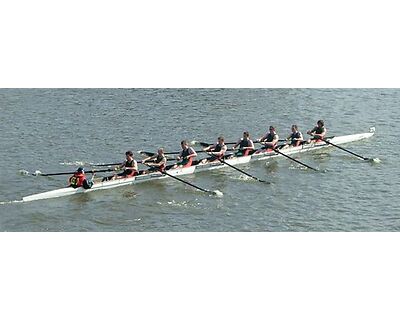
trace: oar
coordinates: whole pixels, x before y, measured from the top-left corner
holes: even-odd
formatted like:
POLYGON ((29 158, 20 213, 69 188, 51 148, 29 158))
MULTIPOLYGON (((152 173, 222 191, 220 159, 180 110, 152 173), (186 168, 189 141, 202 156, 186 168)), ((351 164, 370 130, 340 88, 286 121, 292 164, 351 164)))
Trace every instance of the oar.
MULTIPOLYGON (((88 165, 93 166, 99 167, 108 166, 116 166, 121 164, 123 162, 119 162, 115 163, 100 163, 102 164, 98 163, 97 164, 95 163, 88 163, 88 165)), ((136 162, 140 163, 139 161, 136 162)))
POLYGON ((166 175, 174 179, 190 186, 206 193, 212 194, 218 196, 223 196, 223 194, 221 191, 217 190, 213 191, 206 189, 202 188, 184 180, 170 174, 165 171, 161 173, 165 175, 166 175))
MULTIPOLYGON (((143 151, 141 150, 137 152, 141 154, 142 155, 144 155, 150 157, 154 156, 158 153, 143 151)), ((164 153, 164 155, 169 155, 178 154, 181 152, 167 152, 169 153, 164 153)), ((176 159, 166 157, 167 161, 171 161, 176 160, 176 159)))
POLYGON ((250 177, 258 181, 263 183, 267 183, 270 184, 270 182, 265 181, 258 178, 249 174, 246 172, 228 163, 224 160, 222 159, 218 159, 221 163, 225 164, 230 167, 240 172, 245 175, 250 177))
MULTIPOLYGON (((143 155, 147 155, 145 156, 151 157, 157 154, 158 153, 144 151, 141 150, 137 152, 143 155)), ((181 152, 165 152, 164 155, 173 155, 178 154, 181 152)), ((173 160, 171 159, 166 159, 169 160, 173 160)))
MULTIPOLYGON (((139 153, 147 156, 151 157, 155 155, 156 155, 156 153, 144 151, 139 151, 139 153)), ((167 155, 173 155, 180 154, 180 152, 168 152, 163 154, 167 155)), ((200 150, 195 152, 198 153, 206 153, 210 151, 200 150)), ((176 159, 167 158, 167 160, 174 160, 176 159)), ((230 149, 226 150, 229 151, 233 151, 230 149)))
POLYGON ((308 165, 293 158, 289 156, 284 153, 283 153, 276 148, 272 150, 276 151, 275 152, 295 162, 312 170, 317 171, 318 171, 318 170, 312 167, 311 167, 308 165))
MULTIPOLYGON (((191 145, 199 145, 205 148, 210 146, 214 144, 212 144, 203 142, 195 141, 195 140, 190 142, 191 145)), ((237 142, 226 142, 225 145, 233 145, 237 144, 237 142)), ((279 142, 283 142, 288 141, 285 139, 280 139, 279 142)), ((262 144, 262 142, 258 141, 253 141, 253 143, 258 143, 262 144)))
POLYGON ((364 157, 353 152, 342 147, 335 144, 331 142, 326 139, 322 139, 324 142, 335 147, 340 149, 353 155, 365 161, 373 161, 374 159, 364 157))
MULTIPOLYGON (((190 142, 190 145, 194 146, 195 145, 199 145, 204 148, 206 148, 213 145, 213 143, 209 144, 211 143, 208 143, 196 141, 195 140, 190 142)), ((225 143, 225 145, 234 145, 237 143, 235 142, 229 142, 225 143)))
MULTIPOLYGON (((88 163, 88 165, 93 166, 99 167, 108 166, 114 166, 121 165, 122 161, 115 163, 104 163, 106 164, 102 163, 88 163)), ((139 164, 142 163, 142 160, 137 160, 138 165, 139 164)))
MULTIPOLYGON (((49 173, 43 173, 38 170, 31 174, 34 176, 54 176, 67 175, 71 175, 75 173, 76 173, 76 171, 72 172, 67 172, 49 173)), ((86 172, 84 173, 97 173, 115 171, 115 170, 110 168, 109 169, 97 170, 84 171, 86 172)))

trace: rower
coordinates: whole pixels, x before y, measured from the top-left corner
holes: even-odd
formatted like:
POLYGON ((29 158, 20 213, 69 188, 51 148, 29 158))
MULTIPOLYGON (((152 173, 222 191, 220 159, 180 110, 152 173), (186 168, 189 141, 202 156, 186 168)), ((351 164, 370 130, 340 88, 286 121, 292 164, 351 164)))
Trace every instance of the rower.
POLYGON ((314 137, 307 141, 310 143, 311 141, 315 142, 319 142, 324 139, 325 135, 326 135, 327 131, 324 125, 324 121, 322 120, 318 120, 317 124, 316 128, 315 126, 312 130, 307 131, 307 134, 312 135, 310 136, 314 137))
POLYGON ((120 179, 133 177, 138 175, 138 166, 137 162, 134 158, 134 156, 133 152, 129 150, 125 153, 126 159, 119 166, 115 167, 115 171, 116 170, 124 169, 124 171, 118 174, 112 176, 102 178, 102 182, 110 180, 120 179))
POLYGON ((292 132, 290 136, 288 136, 287 140, 289 141, 289 145, 292 146, 296 147, 302 144, 303 140, 303 136, 301 132, 298 129, 298 127, 295 123, 293 126, 292 124, 291 130, 292 132))
POLYGON ((132 151, 128 151, 124 154, 126 155, 126 159, 122 164, 118 166, 118 170, 124 168, 124 172, 117 174, 117 178, 127 178, 135 176, 139 175, 138 174, 138 166, 137 162, 134 158, 134 155, 132 151))
POLYGON ((220 136, 217 143, 204 149, 203 150, 207 152, 210 156, 211 157, 206 158, 201 161, 202 164, 215 162, 221 160, 224 156, 227 150, 227 146, 225 144, 224 140, 225 140, 223 136, 220 136))
POLYGON ((239 148, 235 155, 238 157, 243 156, 248 156, 250 152, 250 151, 254 150, 254 144, 252 140, 250 139, 250 135, 248 131, 245 131, 243 134, 243 138, 239 139, 237 143, 234 145, 233 149, 239 148))
POLYGON ((158 171, 162 173, 163 172, 165 171, 166 167, 167 160, 163 148, 159 148, 157 154, 153 156, 147 158, 142 161, 142 163, 150 167, 145 173, 149 173, 158 171))
POLYGON ((260 153, 273 150, 276 146, 279 140, 279 137, 274 126, 270 126, 269 128, 269 132, 267 132, 264 136, 257 140, 255 141, 258 142, 259 142, 264 145, 264 147, 258 150, 257 153, 260 153))
POLYGON ((81 187, 85 188, 83 189, 88 189, 92 188, 93 184, 93 179, 95 175, 93 172, 92 179, 89 181, 87 180, 84 169, 83 167, 79 167, 75 173, 69 178, 68 183, 69 183, 68 187, 71 187, 75 189, 81 187))
POLYGON ((174 168, 180 167, 181 168, 191 167, 194 159, 197 155, 196 151, 191 147, 190 147, 188 142, 186 140, 182 140, 184 141, 181 141, 181 146, 182 150, 177 158, 179 162, 175 165, 172 167, 174 168))

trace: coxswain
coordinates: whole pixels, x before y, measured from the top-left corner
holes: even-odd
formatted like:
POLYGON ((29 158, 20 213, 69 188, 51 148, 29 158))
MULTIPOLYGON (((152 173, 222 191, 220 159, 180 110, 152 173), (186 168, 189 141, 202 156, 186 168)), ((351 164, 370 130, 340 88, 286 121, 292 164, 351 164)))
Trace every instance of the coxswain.
POLYGON ((224 140, 225 140, 223 136, 220 136, 217 143, 204 149, 203 150, 207 152, 210 156, 211 157, 206 158, 201 161, 201 163, 205 164, 206 163, 216 162, 217 161, 222 160, 227 150, 227 146, 225 144, 224 140))
POLYGON ((238 157, 243 156, 248 156, 250 152, 250 151, 254 150, 254 144, 252 140, 250 139, 250 135, 248 131, 244 131, 246 132, 243 132, 243 138, 239 139, 237 143, 234 145, 233 149, 239 148, 235 155, 238 157))
POLYGON ((142 163, 150 167, 150 169, 146 171, 146 173, 155 172, 155 171, 164 172, 166 167, 167 161, 166 157, 164 153, 164 149, 163 148, 159 148, 157 154, 151 157, 149 157, 143 160, 142 163))
POLYGON ((318 120, 317 124, 316 128, 315 126, 312 130, 307 131, 307 134, 311 135, 313 138, 312 137, 309 141, 310 143, 312 139, 314 142, 318 142, 322 140, 323 140, 327 132, 327 131, 324 125, 324 121, 322 120, 318 120))
POLYGON ((93 184, 93 179, 95 175, 93 172, 92 179, 89 181, 87 178, 83 167, 79 167, 75 173, 70 177, 68 181, 69 185, 68 186, 76 189, 77 188, 83 187, 84 189, 88 189, 92 188, 93 184))
POLYGON ((279 140, 279 137, 274 126, 270 126, 269 128, 269 132, 267 132, 264 136, 257 140, 255 141, 258 142, 259 142, 265 146, 263 148, 258 150, 257 153, 263 152, 267 151, 272 150, 276 147, 279 140))
POLYGON ((288 141, 290 146, 294 146, 296 147, 301 145, 304 139, 302 134, 298 129, 298 127, 295 123, 293 126, 292 124, 291 130, 292 132, 290 136, 289 135, 287 139, 288 141))
POLYGON ((197 155, 196 151, 191 147, 189 146, 188 141, 184 140, 182 141, 181 142, 181 146, 182 150, 177 158, 178 162, 177 163, 173 168, 177 168, 178 167, 183 168, 190 167, 193 163, 194 159, 197 155))

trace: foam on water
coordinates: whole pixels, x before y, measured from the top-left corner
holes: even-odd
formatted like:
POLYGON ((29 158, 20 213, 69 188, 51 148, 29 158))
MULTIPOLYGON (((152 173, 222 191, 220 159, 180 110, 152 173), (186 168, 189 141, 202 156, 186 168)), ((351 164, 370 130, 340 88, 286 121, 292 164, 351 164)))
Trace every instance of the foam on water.
POLYGON ((213 190, 212 192, 214 193, 212 194, 218 198, 222 198, 224 195, 221 191, 217 190, 213 190))
POLYGON ((2 201, 1 200, 0 205, 4 205, 18 203, 22 203, 25 201, 21 200, 13 200, 11 201, 2 201))

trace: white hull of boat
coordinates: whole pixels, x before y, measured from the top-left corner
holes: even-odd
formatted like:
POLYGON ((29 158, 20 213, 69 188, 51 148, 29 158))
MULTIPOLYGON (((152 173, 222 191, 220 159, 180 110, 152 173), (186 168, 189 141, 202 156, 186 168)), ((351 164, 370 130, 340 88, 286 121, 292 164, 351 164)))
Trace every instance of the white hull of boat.
MULTIPOLYGON (((27 196, 22 199, 25 202, 62 197, 81 193, 85 193, 94 191, 99 190, 104 190, 133 184, 153 180, 165 179, 167 176, 160 173, 150 173, 152 174, 143 175, 135 177, 118 179, 107 181, 102 182, 100 181, 95 183, 92 188, 88 189, 80 188, 75 189, 71 187, 68 187, 55 190, 27 196)), ((195 170, 195 167, 190 167, 186 168, 169 170, 168 173, 174 176, 193 174, 195 170)))
MULTIPOLYGON (((76 194, 108 189, 154 180, 165 179, 167 176, 157 172, 124 179, 119 179, 102 182, 96 182, 91 189, 86 189, 80 188, 76 189, 69 187, 27 196, 22 199, 25 202, 62 197, 76 194)), ((186 168, 180 168, 168 170, 168 173, 174 176, 189 175, 198 172, 220 169, 228 166, 220 162, 213 162, 215 163, 201 164, 186 168)), ((234 157, 230 159, 225 159, 226 163, 234 166, 276 157, 281 157, 283 156, 273 151, 267 151, 262 153, 256 153, 250 156, 240 157, 234 157)), ((332 147, 332 146, 323 142, 307 144, 297 147, 280 148, 280 152, 290 155, 332 147)), ((338 145, 370 138, 374 135, 375 129, 371 127, 370 132, 336 137, 329 139, 330 142, 338 145)))

